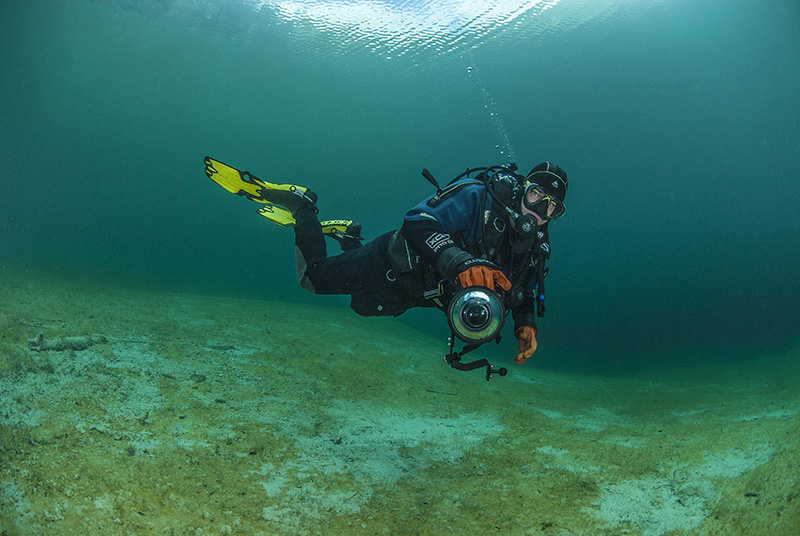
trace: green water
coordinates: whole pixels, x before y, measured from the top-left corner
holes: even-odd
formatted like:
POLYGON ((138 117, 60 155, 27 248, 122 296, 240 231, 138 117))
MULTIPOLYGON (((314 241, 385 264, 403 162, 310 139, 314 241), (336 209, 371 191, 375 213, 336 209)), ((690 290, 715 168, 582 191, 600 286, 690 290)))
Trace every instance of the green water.
MULTIPOLYGON (((404 212, 432 191, 419 172, 425 166, 443 180, 469 167, 517 160, 524 171, 546 159, 559 163, 571 176, 566 217, 553 224, 547 317, 540 323, 539 367, 624 371, 659 364, 663 360, 729 360, 789 351, 798 338, 800 159, 800 6, 793 0, 630 1, 521 3, 521 10, 492 2, 479 17, 446 4, 371 2, 266 2, 11 0, 0 3, 0 155, 0 265, 5 268, 112 281, 124 286, 343 305, 347 299, 306 295, 295 284, 292 233, 257 217, 254 204, 227 194, 203 175, 202 157, 208 154, 265 178, 308 185, 319 193, 321 217, 352 217, 363 223, 367 239, 400 226, 404 212)), ((445 320, 431 310, 410 312, 401 319, 432 334, 446 336, 445 320)), ((496 351, 508 360, 515 351, 510 335, 496 351)))

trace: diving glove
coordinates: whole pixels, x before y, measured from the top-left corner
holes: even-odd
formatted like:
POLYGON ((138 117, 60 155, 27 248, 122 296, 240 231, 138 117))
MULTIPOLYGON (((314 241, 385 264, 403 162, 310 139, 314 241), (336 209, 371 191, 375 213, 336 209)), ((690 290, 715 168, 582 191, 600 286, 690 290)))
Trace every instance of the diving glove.
POLYGON ((518 344, 520 352, 514 361, 519 365, 521 365, 534 354, 537 348, 537 343, 536 338, 537 330, 530 326, 523 326, 514 331, 515 336, 518 340, 518 344))
POLYGON ((512 286, 510 282, 501 270, 489 263, 479 262, 471 262, 467 268, 459 272, 456 278, 463 288, 471 286, 482 286, 495 291, 495 286, 499 286, 503 291, 508 291, 512 286))

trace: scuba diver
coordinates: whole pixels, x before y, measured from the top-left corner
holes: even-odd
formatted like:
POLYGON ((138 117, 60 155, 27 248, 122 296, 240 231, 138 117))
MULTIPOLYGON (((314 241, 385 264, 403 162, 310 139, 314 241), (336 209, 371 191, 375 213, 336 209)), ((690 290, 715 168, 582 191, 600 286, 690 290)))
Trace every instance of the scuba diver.
POLYGON ((318 220, 317 195, 305 186, 270 183, 206 156, 205 174, 229 191, 263 204, 258 213, 279 225, 294 227, 298 281, 303 289, 316 294, 351 295, 351 308, 361 316, 397 316, 413 307, 437 307, 445 312, 452 333, 447 363, 463 371, 485 366, 487 380, 494 374, 506 375, 506 368, 495 369, 484 359, 470 363, 461 363, 461 357, 486 342, 499 339, 505 316, 510 309, 519 350, 515 360, 520 366, 537 351, 537 316, 544 316, 544 282, 550 250, 548 223, 564 215, 564 201, 567 189, 567 174, 559 167, 549 162, 540 163, 524 176, 518 174, 516 164, 469 169, 442 188, 426 169, 422 174, 438 191, 408 211, 400 230, 390 231, 362 245, 361 226, 351 220, 318 220), (343 252, 332 257, 327 255, 325 236, 338 241, 343 252), (460 353, 453 350, 456 337, 467 344, 460 353))

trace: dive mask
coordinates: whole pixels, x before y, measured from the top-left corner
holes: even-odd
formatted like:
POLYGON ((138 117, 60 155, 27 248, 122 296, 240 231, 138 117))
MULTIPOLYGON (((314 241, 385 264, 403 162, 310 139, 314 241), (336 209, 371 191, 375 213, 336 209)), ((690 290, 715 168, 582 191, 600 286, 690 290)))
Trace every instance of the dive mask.
POLYGON ((542 187, 535 183, 528 183, 525 188, 523 199, 523 204, 525 208, 537 214, 544 220, 554 220, 560 218, 565 213, 565 207, 562 201, 546 193, 542 187))

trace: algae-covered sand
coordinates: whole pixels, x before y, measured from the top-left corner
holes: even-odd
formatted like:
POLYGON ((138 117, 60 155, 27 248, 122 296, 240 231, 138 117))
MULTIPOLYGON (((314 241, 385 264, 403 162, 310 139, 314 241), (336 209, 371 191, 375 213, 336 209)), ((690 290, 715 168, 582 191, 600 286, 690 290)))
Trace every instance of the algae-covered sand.
POLYGON ((445 343, 390 319, 362 319, 346 310, 260 301, 137 291, 2 274, 0 286, 0 535, 370 534, 533 534, 568 535, 797 534, 800 526, 800 406, 797 359, 778 358, 636 378, 591 377, 537 370, 535 360, 487 383, 479 372, 463 373, 447 368, 442 359, 445 343))

